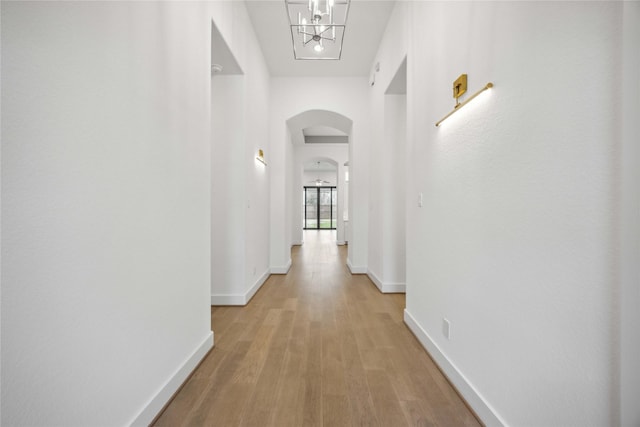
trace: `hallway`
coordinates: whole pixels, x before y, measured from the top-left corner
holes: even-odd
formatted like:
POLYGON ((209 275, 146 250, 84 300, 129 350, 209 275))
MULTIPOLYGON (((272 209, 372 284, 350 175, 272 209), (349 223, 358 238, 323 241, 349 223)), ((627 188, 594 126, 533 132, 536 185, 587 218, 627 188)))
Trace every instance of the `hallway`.
POLYGON ((305 231, 305 244, 292 249, 292 267, 288 275, 272 275, 246 307, 212 307, 212 328, 215 333, 215 346, 156 422, 154 426, 201 425, 214 426, 310 426, 367 425, 390 426, 410 425, 423 426, 475 426, 479 424, 403 322, 404 294, 381 294, 365 275, 351 275, 346 266, 346 246, 335 246, 335 231, 305 231))

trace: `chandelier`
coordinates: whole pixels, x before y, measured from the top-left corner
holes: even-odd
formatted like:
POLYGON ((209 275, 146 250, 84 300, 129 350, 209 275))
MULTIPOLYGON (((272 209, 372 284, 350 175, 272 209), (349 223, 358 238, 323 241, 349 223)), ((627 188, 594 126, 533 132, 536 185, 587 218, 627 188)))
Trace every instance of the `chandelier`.
POLYGON ((296 60, 339 60, 341 57, 343 37, 349 8, 349 0, 285 0, 292 37, 294 56, 296 60))

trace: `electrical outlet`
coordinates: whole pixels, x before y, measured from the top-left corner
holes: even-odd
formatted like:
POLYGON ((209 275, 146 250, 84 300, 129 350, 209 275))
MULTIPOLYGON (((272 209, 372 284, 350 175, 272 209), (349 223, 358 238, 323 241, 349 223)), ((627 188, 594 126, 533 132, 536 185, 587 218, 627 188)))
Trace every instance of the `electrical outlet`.
POLYGON ((443 334, 449 341, 450 339, 450 323, 448 319, 444 318, 443 317, 442 330, 443 334))
POLYGON ((419 193, 418 198, 418 207, 422 207, 423 205, 423 193, 419 193))

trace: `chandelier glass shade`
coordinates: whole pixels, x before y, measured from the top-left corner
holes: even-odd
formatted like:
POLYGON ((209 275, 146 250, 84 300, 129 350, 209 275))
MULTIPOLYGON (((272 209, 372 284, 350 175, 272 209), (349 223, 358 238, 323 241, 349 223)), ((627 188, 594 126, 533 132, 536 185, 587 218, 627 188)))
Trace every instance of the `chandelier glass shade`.
POLYGON ((293 44, 294 57, 298 60, 337 60, 341 58, 343 38, 349 7, 349 0, 285 0, 293 44))

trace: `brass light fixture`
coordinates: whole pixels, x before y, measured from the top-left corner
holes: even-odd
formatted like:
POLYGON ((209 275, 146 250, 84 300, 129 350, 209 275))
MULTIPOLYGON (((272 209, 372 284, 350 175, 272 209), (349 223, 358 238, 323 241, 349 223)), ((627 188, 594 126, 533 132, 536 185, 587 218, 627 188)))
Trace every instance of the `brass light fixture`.
POLYGON ((445 120, 449 117, 454 113, 467 104, 481 93, 488 89, 493 88, 493 83, 489 82, 481 89, 477 92, 472 95, 467 99, 461 103, 459 102, 459 98, 465 93, 467 92, 467 74, 461 74, 453 83, 453 96, 456 101, 455 108, 435 124, 436 128, 445 120))
POLYGON ((262 149, 259 149, 258 152, 258 156, 255 158, 266 166, 267 164, 264 158, 264 154, 262 149))
POLYGON ((453 82, 453 96, 456 100, 456 108, 460 105, 458 100, 467 90, 467 74, 463 74, 453 82))

